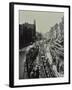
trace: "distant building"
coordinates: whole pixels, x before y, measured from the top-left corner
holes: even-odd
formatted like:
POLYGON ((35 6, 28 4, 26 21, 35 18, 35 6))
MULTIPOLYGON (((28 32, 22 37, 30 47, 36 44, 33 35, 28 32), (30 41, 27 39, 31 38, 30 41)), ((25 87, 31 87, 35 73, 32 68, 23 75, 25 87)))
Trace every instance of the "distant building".
POLYGON ((62 40, 64 37, 64 17, 62 17, 61 21, 58 25, 57 23, 52 27, 51 28, 49 32, 48 32, 46 36, 48 36, 48 39, 54 40, 57 39, 62 40))
POLYGON ((25 23, 23 24, 19 24, 19 47, 20 49, 26 46, 35 41, 36 35, 36 22, 34 20, 34 24, 25 23))

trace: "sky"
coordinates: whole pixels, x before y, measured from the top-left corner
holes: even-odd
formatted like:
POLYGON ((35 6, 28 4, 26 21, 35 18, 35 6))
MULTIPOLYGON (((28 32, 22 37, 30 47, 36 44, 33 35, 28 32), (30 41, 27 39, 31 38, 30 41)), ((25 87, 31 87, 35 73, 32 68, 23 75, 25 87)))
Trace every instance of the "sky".
POLYGON ((36 31, 38 32, 45 33, 49 31, 51 27, 55 25, 55 24, 60 22, 62 17, 64 16, 64 13, 62 12, 52 12, 48 11, 50 12, 46 11, 36 11, 24 10, 20 10, 19 13, 19 24, 22 24, 26 22, 33 24, 35 19, 36 23, 36 31))

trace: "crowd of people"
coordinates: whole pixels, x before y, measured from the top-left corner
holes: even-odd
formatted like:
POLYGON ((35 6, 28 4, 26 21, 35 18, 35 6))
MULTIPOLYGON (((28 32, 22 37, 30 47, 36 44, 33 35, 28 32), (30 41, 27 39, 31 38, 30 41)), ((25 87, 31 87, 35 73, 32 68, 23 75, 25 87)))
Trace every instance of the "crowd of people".
MULTIPOLYGON (((45 78, 58 77, 63 76, 63 72, 62 75, 59 70, 60 65, 59 67, 60 63, 59 60, 57 63, 56 56, 53 56, 51 52, 51 48, 48 42, 48 44, 44 43, 46 42, 42 40, 40 41, 35 42, 32 48, 30 48, 30 49, 26 55, 26 61, 24 65, 25 65, 24 68, 24 75, 23 73, 25 80, 27 78, 31 79, 29 78, 33 79, 31 78, 45 78), (26 72, 26 77, 25 75, 26 72)), ((64 68, 62 64, 61 63, 62 67, 61 65, 62 70, 60 71, 63 71, 63 67, 64 68)))

